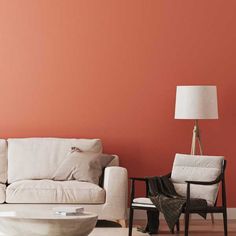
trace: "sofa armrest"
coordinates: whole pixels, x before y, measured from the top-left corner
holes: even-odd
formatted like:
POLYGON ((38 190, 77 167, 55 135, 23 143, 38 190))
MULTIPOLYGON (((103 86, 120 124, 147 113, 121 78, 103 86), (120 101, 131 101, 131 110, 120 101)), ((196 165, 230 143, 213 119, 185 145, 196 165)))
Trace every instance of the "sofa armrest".
POLYGON ((104 206, 109 212, 109 214, 112 214, 114 218, 118 219, 121 217, 117 218, 117 217, 121 215, 125 217, 126 218, 127 211, 127 207, 128 185, 128 176, 126 168, 114 166, 113 167, 109 167, 105 168, 104 178, 104 182, 103 187, 106 192, 106 201, 104 205, 104 206))

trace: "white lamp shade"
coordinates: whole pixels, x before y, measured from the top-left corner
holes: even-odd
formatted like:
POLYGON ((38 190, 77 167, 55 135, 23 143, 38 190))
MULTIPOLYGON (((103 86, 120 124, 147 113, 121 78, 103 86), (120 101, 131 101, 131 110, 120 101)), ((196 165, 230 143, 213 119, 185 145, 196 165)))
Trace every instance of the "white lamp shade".
POLYGON ((177 86, 176 95, 175 115, 175 119, 218 119, 217 91, 216 86, 177 86))

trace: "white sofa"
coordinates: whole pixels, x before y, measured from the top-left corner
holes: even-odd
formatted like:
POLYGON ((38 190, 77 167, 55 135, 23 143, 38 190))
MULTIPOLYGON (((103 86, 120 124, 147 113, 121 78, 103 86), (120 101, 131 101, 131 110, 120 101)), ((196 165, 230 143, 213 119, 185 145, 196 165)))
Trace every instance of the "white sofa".
POLYGON ((103 184, 99 186, 95 184, 86 182, 80 182, 75 180, 71 181, 56 181, 52 180, 52 176, 55 171, 72 146, 76 146, 83 151, 102 152, 102 144, 100 139, 73 139, 51 138, 15 138, 6 140, 0 138, 0 204, 0 211, 26 209, 46 209, 51 208, 60 204, 60 206, 77 205, 83 206, 88 211, 98 213, 99 219, 116 220, 122 220, 126 219, 127 209, 127 170, 119 166, 119 159, 116 155, 111 163, 104 170, 103 184))

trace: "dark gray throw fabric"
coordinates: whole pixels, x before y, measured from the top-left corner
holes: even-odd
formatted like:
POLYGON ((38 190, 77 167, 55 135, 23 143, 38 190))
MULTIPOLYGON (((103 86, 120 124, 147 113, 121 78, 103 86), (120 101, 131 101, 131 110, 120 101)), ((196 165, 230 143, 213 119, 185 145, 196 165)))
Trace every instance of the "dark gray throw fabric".
MULTIPOLYGON (((186 198, 179 195, 176 192, 173 184, 168 177, 164 176, 162 177, 155 177, 149 178, 149 196, 152 202, 157 208, 160 212, 162 212, 170 230, 173 230, 175 225, 177 222, 186 203, 186 198)), ((195 208, 200 207, 202 208, 207 207, 207 202, 203 199, 199 199, 193 198, 190 200, 190 204, 191 208, 195 208)), ((203 217, 206 218, 206 214, 202 213, 204 214, 199 214, 203 217)))

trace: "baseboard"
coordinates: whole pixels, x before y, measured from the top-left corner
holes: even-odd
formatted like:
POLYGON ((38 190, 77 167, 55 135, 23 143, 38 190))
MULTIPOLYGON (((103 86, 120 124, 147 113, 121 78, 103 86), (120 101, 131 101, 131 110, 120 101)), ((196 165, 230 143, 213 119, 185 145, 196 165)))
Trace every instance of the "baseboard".
MULTIPOLYGON (((134 213, 134 219, 141 220, 146 219, 146 212, 142 210, 135 210, 134 213)), ((227 208, 227 213, 228 219, 236 219, 236 208, 227 208)), ((222 214, 219 214, 215 213, 214 216, 215 219, 222 219, 222 214)), ((192 214, 192 219, 203 219, 197 214, 192 214)), ((164 218, 162 214, 160 216, 161 220, 162 219, 164 218)), ((210 219, 210 214, 207 215, 208 219, 210 219)), ((184 215, 180 216, 183 217, 183 216, 184 215)))

